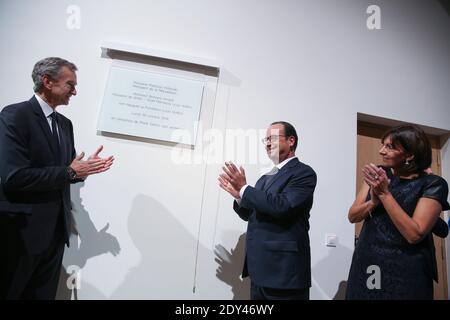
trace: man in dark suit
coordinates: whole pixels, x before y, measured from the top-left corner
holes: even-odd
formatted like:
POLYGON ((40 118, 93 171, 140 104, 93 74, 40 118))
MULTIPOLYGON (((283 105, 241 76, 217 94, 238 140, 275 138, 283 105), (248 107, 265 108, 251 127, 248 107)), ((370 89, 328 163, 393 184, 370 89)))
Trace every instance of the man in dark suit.
POLYGON ((316 184, 316 175, 313 169, 299 161, 295 156, 298 139, 294 126, 286 122, 274 122, 267 130, 266 138, 262 140, 266 146, 266 151, 275 165, 273 170, 259 179, 254 187, 247 185, 245 173, 243 167, 237 168, 233 163, 226 163, 223 168, 224 172, 219 176, 220 187, 235 197, 234 209, 243 220, 248 221, 246 240, 246 254, 243 277, 250 276, 251 282, 251 299, 256 300, 287 299, 297 299, 308 300, 311 283, 310 246, 308 231, 310 211, 313 203, 313 194, 316 184))
POLYGON ((35 94, 30 100, 4 107, 0 115, 0 299, 55 299, 65 242, 69 246, 71 222, 70 184, 82 181, 90 175, 103 172, 109 169, 113 161, 113 156, 103 159, 98 156, 102 146, 87 160, 83 160, 84 152, 76 156, 74 145, 73 127, 71 121, 55 111, 58 105, 67 105, 71 96, 76 94, 76 65, 61 58, 46 58, 36 63, 32 73, 35 94))

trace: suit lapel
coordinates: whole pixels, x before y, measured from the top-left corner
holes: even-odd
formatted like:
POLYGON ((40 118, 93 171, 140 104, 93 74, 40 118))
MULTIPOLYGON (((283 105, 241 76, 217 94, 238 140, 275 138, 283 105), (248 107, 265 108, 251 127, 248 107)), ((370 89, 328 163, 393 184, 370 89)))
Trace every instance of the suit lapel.
POLYGON ((281 168, 277 174, 264 186, 264 190, 268 190, 273 183, 278 180, 283 176, 289 173, 289 169, 297 165, 299 162, 298 158, 296 158, 291 160, 281 168))
POLYGON ((268 176, 264 175, 258 179, 258 180, 255 185, 255 189, 262 190, 264 189, 264 185, 266 181, 267 177, 268 176))
POLYGON ((37 121, 39 125, 44 133, 46 138, 46 140, 54 156, 57 156, 55 146, 51 143, 52 139, 52 134, 47 120, 37 99, 33 96, 29 101, 31 105, 31 107, 36 116, 37 121))

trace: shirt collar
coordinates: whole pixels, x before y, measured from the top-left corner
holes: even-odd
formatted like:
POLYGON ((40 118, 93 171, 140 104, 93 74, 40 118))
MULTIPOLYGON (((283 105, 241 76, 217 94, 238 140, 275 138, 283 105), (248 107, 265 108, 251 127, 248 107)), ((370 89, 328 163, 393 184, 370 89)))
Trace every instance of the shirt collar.
POLYGON ((55 110, 37 94, 35 94, 35 96, 46 118, 47 118, 54 112, 56 112, 56 110, 55 110))
POLYGON ((276 166, 280 171, 283 166, 284 166, 290 161, 295 158, 296 158, 298 157, 295 156, 291 157, 287 159, 286 159, 280 163, 276 165, 276 166))

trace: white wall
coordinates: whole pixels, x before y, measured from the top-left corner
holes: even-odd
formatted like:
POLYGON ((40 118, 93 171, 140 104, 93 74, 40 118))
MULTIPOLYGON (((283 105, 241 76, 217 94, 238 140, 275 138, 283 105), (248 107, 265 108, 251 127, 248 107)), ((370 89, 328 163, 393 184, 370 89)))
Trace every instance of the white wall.
MULTIPOLYGON (((287 120, 295 125, 300 135, 298 154, 301 160, 311 165, 319 176, 311 218, 313 285, 311 295, 312 299, 332 299, 337 292, 340 283, 347 278, 353 247, 354 226, 348 223, 346 216, 355 194, 356 136, 356 113, 360 112, 450 130, 450 55, 449 17, 437 1, 422 0, 372 1, 300 0, 194 1, 157 0, 147 1, 50 1, 2 0, 0 4, 0 16, 1 106, 27 99, 32 95, 31 70, 36 60, 48 56, 61 56, 78 64, 78 93, 69 106, 58 109, 73 120, 78 151, 92 152, 100 143, 105 146, 105 154, 114 154, 117 160, 111 171, 103 175, 89 178, 85 184, 72 189, 75 217, 79 226, 82 241, 74 237, 72 247, 66 251, 64 266, 75 264, 82 266, 80 298, 219 299, 245 298, 248 285, 237 277, 243 259, 240 245, 220 278, 226 278, 227 284, 216 276, 218 265, 214 251, 219 245, 231 253, 247 225, 232 212, 230 196, 218 190, 216 179, 221 166, 200 164, 176 165, 171 162, 172 147, 104 137, 96 134, 96 124, 110 61, 99 57, 102 41, 112 41, 213 59, 220 62, 222 67, 214 108, 201 114, 207 128, 213 127, 218 129, 247 128, 263 129, 274 120, 287 120), (366 9, 371 3, 381 6, 382 30, 368 31, 366 9), (72 3, 81 7, 81 30, 68 30, 66 8, 72 3), (324 247, 325 232, 338 234, 340 244, 335 248, 324 247), (195 295, 193 289, 198 235, 199 240, 195 295), (100 231, 107 223, 110 228, 100 231)), ((260 166, 245 164, 249 183, 254 183, 260 174, 260 166)), ((450 182, 450 161, 447 146, 444 163, 444 174, 450 182)))

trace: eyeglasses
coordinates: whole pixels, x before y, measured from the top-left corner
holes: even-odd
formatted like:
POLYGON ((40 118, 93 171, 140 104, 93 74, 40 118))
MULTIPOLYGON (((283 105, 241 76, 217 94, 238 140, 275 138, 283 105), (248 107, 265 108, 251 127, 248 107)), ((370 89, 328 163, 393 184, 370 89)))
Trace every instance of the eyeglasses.
POLYGON ((285 135, 272 135, 268 137, 266 137, 262 139, 261 140, 264 145, 266 145, 270 142, 278 142, 280 136, 284 136, 285 138, 285 135))

